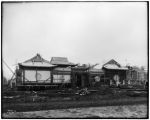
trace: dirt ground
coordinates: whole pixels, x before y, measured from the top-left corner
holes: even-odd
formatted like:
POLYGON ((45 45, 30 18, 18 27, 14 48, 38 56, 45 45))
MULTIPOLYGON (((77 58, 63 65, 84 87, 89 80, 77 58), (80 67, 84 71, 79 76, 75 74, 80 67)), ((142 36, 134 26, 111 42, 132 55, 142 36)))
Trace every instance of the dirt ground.
POLYGON ((105 106, 124 105, 130 105, 139 104, 143 104, 143 103, 147 104, 147 93, 148 92, 144 91, 139 94, 139 92, 138 90, 136 94, 131 91, 126 90, 122 89, 107 89, 109 88, 101 90, 85 95, 77 95, 74 93, 69 91, 65 92, 66 91, 60 92, 60 91, 53 93, 55 92, 49 91, 42 91, 38 92, 32 91, 11 91, 3 92, 2 101, 2 113, 5 113, 11 111, 19 112, 36 111, 46 110, 59 109, 77 108, 84 107, 88 107, 105 106))
POLYGON ((114 106, 96 107, 78 108, 70 109, 66 109, 48 110, 39 111, 23 112, 16 112, 10 111, 1 115, 5 118, 147 118, 148 114, 147 113, 147 105, 143 104, 139 104, 141 105, 132 105, 114 106))

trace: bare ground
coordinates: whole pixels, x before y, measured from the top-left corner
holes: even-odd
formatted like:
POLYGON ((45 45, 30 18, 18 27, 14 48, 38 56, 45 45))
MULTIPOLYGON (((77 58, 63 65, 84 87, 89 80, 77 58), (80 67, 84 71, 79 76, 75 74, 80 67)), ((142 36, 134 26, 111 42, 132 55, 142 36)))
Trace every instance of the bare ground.
POLYGON ((21 112, 9 112, 2 114, 3 118, 146 118, 148 117, 147 110, 147 105, 141 104, 143 105, 132 105, 114 106, 96 107, 81 108, 67 109, 48 110, 40 111, 21 112))

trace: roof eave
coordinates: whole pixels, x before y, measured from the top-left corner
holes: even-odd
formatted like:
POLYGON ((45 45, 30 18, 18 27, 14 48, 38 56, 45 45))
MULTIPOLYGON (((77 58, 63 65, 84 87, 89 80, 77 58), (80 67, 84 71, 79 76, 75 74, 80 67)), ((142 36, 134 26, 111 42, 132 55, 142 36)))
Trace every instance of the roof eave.
POLYGON ((30 65, 26 65, 19 63, 20 66, 27 67, 42 67, 51 68, 56 66, 57 65, 46 66, 42 66, 30 65))
POLYGON ((119 68, 121 69, 117 68, 119 69, 115 68, 111 68, 103 67, 103 68, 111 70, 128 70, 128 68, 119 68))

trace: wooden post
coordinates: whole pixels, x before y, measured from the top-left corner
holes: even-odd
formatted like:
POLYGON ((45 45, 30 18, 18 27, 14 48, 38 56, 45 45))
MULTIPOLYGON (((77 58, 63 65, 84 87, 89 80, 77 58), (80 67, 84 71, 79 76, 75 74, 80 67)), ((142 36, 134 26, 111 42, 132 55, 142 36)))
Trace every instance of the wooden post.
POLYGON ((105 83, 105 76, 106 72, 105 70, 104 77, 104 85, 105 83))
POLYGON ((38 81, 37 78, 37 67, 36 69, 36 86, 38 82, 37 81, 38 81))
POLYGON ((25 82, 25 70, 23 68, 23 85, 25 82))
POLYGON ((72 73, 71 82, 72 88, 75 88, 75 74, 73 70, 72 72, 71 75, 72 73))
POLYGON ((51 79, 52 81, 51 76, 51 70, 49 71, 50 73, 50 78, 49 76, 50 80, 50 84, 51 83, 51 79))
POLYGON ((90 88, 92 83, 91 82, 91 74, 89 72, 88 77, 89 84, 90 88))
POLYGON ((138 82, 138 70, 137 72, 137 84, 138 82))
POLYGON ((51 70, 51 83, 53 83, 53 70, 51 70))
POLYGON ((126 72, 125 83, 126 85, 127 77, 127 70, 124 72, 126 72))
POLYGON ((84 77, 86 76, 82 75, 81 76, 81 86, 84 87, 85 86, 84 81, 84 77))

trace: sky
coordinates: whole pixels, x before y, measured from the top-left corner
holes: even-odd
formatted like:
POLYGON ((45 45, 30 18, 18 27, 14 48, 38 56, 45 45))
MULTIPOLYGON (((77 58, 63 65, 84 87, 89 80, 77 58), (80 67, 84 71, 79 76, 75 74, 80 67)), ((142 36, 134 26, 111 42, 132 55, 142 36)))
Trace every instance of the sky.
MULTIPOLYGON (((93 64, 98 63, 101 65, 105 63, 111 59, 114 59, 122 65, 126 65, 127 64, 135 66, 147 66, 147 2, 30 2, 28 3, 24 2, 22 3, 3 3, 2 41, 2 45, 3 59, 9 66, 13 70, 15 69, 15 65, 29 59, 33 57, 38 53, 45 59, 50 61, 51 57, 67 57, 69 61, 74 63, 89 64, 87 63, 93 64)), ((11 78, 12 74, 5 65, 3 65, 4 75, 11 78)))

